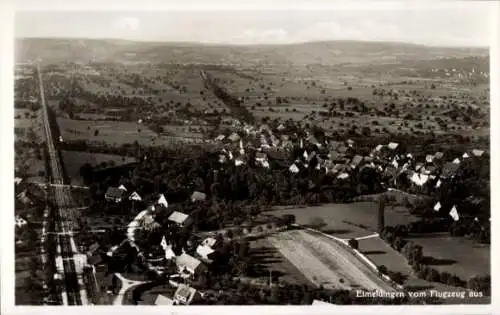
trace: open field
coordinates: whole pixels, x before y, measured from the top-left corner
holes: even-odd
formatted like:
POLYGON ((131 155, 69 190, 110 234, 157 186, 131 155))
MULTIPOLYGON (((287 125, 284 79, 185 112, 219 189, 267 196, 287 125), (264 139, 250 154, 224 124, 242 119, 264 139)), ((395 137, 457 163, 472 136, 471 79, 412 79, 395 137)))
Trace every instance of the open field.
MULTIPOLYGON (((225 46, 210 47, 168 44, 163 45, 127 42, 88 41, 88 45, 100 48, 106 63, 93 62, 70 69, 62 63, 58 71, 47 72, 48 95, 58 95, 59 91, 66 89, 68 74, 85 92, 92 94, 77 102, 77 116, 89 107, 96 111, 93 115, 109 116, 109 108, 129 110, 135 120, 150 116, 165 122, 188 120, 189 112, 228 111, 227 107, 210 91, 206 89, 200 76, 200 71, 205 70, 217 80, 217 84, 227 89, 232 95, 241 99, 244 105, 258 118, 270 117, 318 124, 328 130, 346 132, 356 128, 361 132, 361 126, 372 134, 433 133, 438 135, 451 133, 482 138, 489 134, 489 106, 488 75, 489 61, 486 50, 460 50, 429 47, 417 47, 392 43, 359 43, 346 41, 280 46, 230 48, 225 46), (339 104, 338 98, 356 100, 350 103, 339 104), (323 51, 331 51, 327 58, 323 51)), ((23 45, 26 41, 19 41, 20 55, 29 55, 34 47, 47 47, 59 51, 58 42, 64 42, 67 49, 75 49, 74 42, 66 40, 32 40, 23 45)), ((90 57, 88 51, 78 48, 75 54, 90 57)), ((140 136, 132 136, 131 140, 144 141, 140 136)), ((117 140, 105 139, 111 144, 117 140)), ((93 53, 93 60, 100 59, 93 53)), ((65 58, 56 54, 53 58, 65 58)))
MULTIPOLYGON (((423 246, 425 256, 435 258, 429 265, 441 271, 446 271, 456 275, 465 280, 477 275, 488 274, 490 269, 490 247, 476 244, 464 239, 430 234, 423 234, 409 239, 423 246)), ((318 228, 326 233, 345 239, 365 236, 376 230, 376 214, 377 204, 368 202, 359 202, 350 204, 340 204, 293 209, 284 209, 271 212, 278 215, 287 214, 295 214, 297 224, 309 225, 314 218, 321 218, 325 223, 318 228), (351 224, 366 226, 366 229, 351 224)), ((414 274, 403 256, 378 237, 365 239, 359 240, 360 251, 377 265, 384 265, 393 272, 400 272, 406 277, 405 286, 417 288, 424 287, 443 288, 442 284, 432 283, 419 279, 414 274)), ((408 223, 417 220, 405 208, 398 206, 387 206, 386 211, 386 225, 391 226, 408 223)))
POLYGON ((113 144, 118 145, 125 143, 132 143, 135 141, 144 144, 149 142, 157 137, 156 133, 155 133, 143 125, 133 122, 123 122, 107 121, 103 122, 95 121, 85 121, 75 120, 59 117, 57 120, 63 139, 74 140, 103 141, 111 145, 113 144))
POLYGON ((282 282, 294 284, 312 284, 297 267, 288 261, 276 248, 269 237, 262 238, 258 238, 250 242, 250 252, 251 254, 253 267, 255 274, 247 279, 253 283, 262 284, 269 284, 269 272, 271 272, 273 282, 282 282))
POLYGON ((82 184, 80 173, 80 168, 82 165, 87 163, 94 167, 101 165, 105 162, 107 166, 118 166, 124 164, 131 163, 135 162, 135 159, 128 157, 109 154, 94 153, 78 151, 67 151, 63 150, 61 152, 64 165, 67 174, 70 178, 72 184, 77 185, 82 184))
MULTIPOLYGON (((309 207, 290 209, 278 209, 269 213, 278 216, 286 214, 291 214, 295 215, 297 224, 304 225, 311 225, 313 218, 320 218, 325 224, 317 227, 324 232, 342 238, 354 238, 368 235, 377 230, 377 205, 369 202, 357 202, 346 204, 327 204, 313 207, 309 207), (362 225, 364 228, 359 227, 354 225, 362 225)), ((400 224, 405 224, 416 220, 416 218, 410 214, 406 208, 398 206, 396 207, 386 207, 385 212, 386 225, 389 226, 400 224)))
POLYGON ((15 119, 14 126, 18 128, 27 128, 32 127, 36 119, 31 117, 37 117, 42 113, 39 111, 33 111, 29 109, 23 109, 15 108, 14 111, 14 115, 15 119))
POLYGON ((131 144, 136 141, 141 145, 155 146, 168 145, 182 141, 201 141, 200 133, 191 133, 190 137, 179 135, 159 135, 154 132, 144 125, 135 122, 113 121, 94 121, 72 120, 67 118, 59 117, 57 118, 62 137, 66 140, 79 140, 99 142, 104 142, 108 145, 117 146, 127 143, 131 144))
POLYGON ((356 258, 345 246, 323 236, 310 234, 311 233, 301 230, 295 230, 277 234, 270 238, 271 243, 312 282, 318 285, 322 285, 326 288, 340 288, 344 289, 363 288, 370 290, 380 290, 391 291, 394 289, 375 274, 363 263, 356 258))
MULTIPOLYGON (((472 85, 448 80, 440 80, 432 78, 407 78, 386 73, 382 78, 379 74, 371 72, 364 73, 362 69, 343 67, 324 69, 319 72, 305 67, 295 66, 292 70, 293 75, 288 72, 280 73, 278 65, 271 72, 253 75, 258 79, 241 78, 237 73, 211 71, 212 75, 219 79, 219 84, 236 96, 243 100, 245 106, 250 109, 259 118, 265 117, 296 120, 318 124, 328 130, 349 129, 361 126, 369 127, 372 132, 377 134, 414 132, 442 134, 452 132, 485 136, 489 133, 488 116, 489 105, 487 85, 481 84, 472 85), (472 116, 462 116, 470 107, 485 116, 478 120, 472 116), (339 105, 338 98, 357 100, 353 103, 339 105)), ((397 70, 400 64, 388 65, 388 70, 397 70)))
POLYGON ((474 244, 472 241, 462 238, 456 237, 451 237, 447 235, 425 235, 409 239, 423 247, 424 257, 431 257, 435 260, 429 264, 440 271, 446 271, 456 275, 465 280, 477 275, 482 275, 489 274, 491 269, 490 263, 491 249, 489 245, 474 244))
MULTIPOLYGON (((441 292, 451 292, 461 290, 465 290, 440 283, 427 281, 416 277, 413 273, 402 254, 399 253, 378 237, 359 240, 359 250, 373 262, 378 266, 385 265, 390 271, 402 273, 405 278, 403 286, 410 291, 426 291, 429 296, 431 290, 437 290, 441 292)), ((478 259, 480 267, 472 267, 474 259, 468 257, 477 257, 473 255, 470 256, 462 254, 466 258, 452 265, 430 265, 441 271, 447 271, 462 277, 465 275, 459 273, 460 266, 467 264, 473 268, 465 270, 465 272, 471 274, 474 269, 481 271, 476 274, 482 274, 485 270, 480 268, 489 268, 489 260, 482 259, 478 259)), ((491 297, 485 297, 481 298, 473 297, 463 299, 458 298, 452 299, 443 299, 443 303, 448 304, 464 303, 471 304, 485 304, 490 303, 491 297)), ((425 243, 434 244, 435 239, 426 238, 427 242, 416 242, 424 247, 424 255, 432 256, 426 248, 432 247, 425 243)), ((461 252, 457 250, 458 253, 469 253, 470 248, 461 248, 461 252)), ((443 250, 440 254, 450 257, 449 250, 443 250)), ((418 241, 416 238, 411 240, 418 241)))

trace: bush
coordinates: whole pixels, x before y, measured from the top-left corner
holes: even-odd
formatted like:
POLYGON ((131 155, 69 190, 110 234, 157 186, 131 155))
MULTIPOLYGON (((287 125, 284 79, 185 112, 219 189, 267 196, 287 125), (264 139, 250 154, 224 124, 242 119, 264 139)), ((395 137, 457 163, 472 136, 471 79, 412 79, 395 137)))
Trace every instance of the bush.
POLYGON ((433 268, 429 268, 429 270, 427 274, 426 280, 432 282, 438 282, 440 280, 440 276, 439 272, 435 269, 433 268))
POLYGON ((467 283, 467 288, 474 291, 483 293, 483 295, 490 296, 491 294, 491 278, 490 274, 485 276, 476 276, 471 278, 467 283))
POLYGON ((388 276, 396 283, 400 285, 402 285, 404 283, 405 277, 401 272, 396 272, 388 271, 388 276))
POLYGON ((326 224, 323 218, 318 217, 314 217, 312 218, 311 219, 309 225, 314 228, 318 228, 322 227, 326 224))
POLYGON ((295 216, 290 214, 285 214, 287 215, 283 215, 282 218, 285 225, 288 225, 295 224, 296 220, 295 216))
POLYGON ((353 239, 349 239, 348 244, 348 245, 354 249, 356 249, 356 251, 359 247, 359 243, 356 239, 352 238, 353 239))
POLYGON ((385 265, 381 265, 377 267, 377 268, 379 272, 379 273, 384 274, 388 275, 386 274, 388 274, 388 270, 386 266, 385 265))

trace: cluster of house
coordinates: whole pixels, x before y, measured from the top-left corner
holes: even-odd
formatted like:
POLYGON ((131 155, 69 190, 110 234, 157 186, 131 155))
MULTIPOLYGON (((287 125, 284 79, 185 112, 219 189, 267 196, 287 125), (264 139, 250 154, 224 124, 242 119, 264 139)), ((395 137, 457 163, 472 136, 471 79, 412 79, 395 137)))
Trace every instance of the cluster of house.
MULTIPOLYGON (((386 182, 389 186, 398 187, 404 177, 408 183, 422 192, 434 188, 439 188, 443 182, 452 178, 460 168, 464 160, 483 157, 484 150, 474 149, 450 161, 445 161, 443 152, 437 152, 426 155, 423 160, 417 161, 412 154, 403 152, 399 144, 395 142, 391 142, 385 145, 379 144, 367 155, 363 156, 356 153, 354 140, 320 142, 310 133, 304 138, 293 141, 288 135, 276 136, 266 124, 257 129, 245 124, 242 130, 251 139, 246 146, 257 150, 255 157, 255 164, 265 168, 270 168, 270 160, 287 160, 286 154, 298 145, 301 153, 288 167, 290 173, 298 173, 302 170, 312 167, 318 170, 324 169, 327 175, 334 176, 338 180, 347 180, 354 171, 359 171, 365 168, 371 168, 382 174, 384 178, 390 179, 386 182), (307 148, 317 148, 308 151, 304 143, 308 144, 307 148)), ((224 164, 233 162, 235 166, 241 166, 248 160, 242 138, 236 131, 227 136, 219 135, 215 140, 221 142, 226 145, 219 154, 219 162, 224 164), (238 149, 234 148, 238 142, 238 149)), ((449 212, 453 219, 458 220, 460 216, 458 213, 457 206, 453 206, 449 212)), ((276 134, 285 129, 285 125, 281 124, 276 128, 276 134)), ((437 212, 441 205, 436 205, 437 212)))
POLYGON ((155 305, 188 305, 201 297, 201 293, 194 288, 184 284, 179 284, 172 298, 170 298, 162 294, 158 295, 155 300, 155 305))
MULTIPOLYGON (((178 273, 168 276, 172 279, 178 278, 183 279, 183 282, 195 279, 208 270, 208 266, 213 262, 213 255, 220 244, 214 238, 207 238, 200 243, 192 255, 186 252, 183 247, 181 254, 176 254, 172 248, 172 244, 164 235, 160 243, 162 250, 161 252, 150 252, 146 253, 137 246, 136 241, 136 233, 138 229, 147 230, 152 230, 160 227, 159 223, 155 221, 155 212, 161 207, 168 208, 168 203, 164 195, 160 194, 158 200, 136 215, 136 217, 127 225, 127 242, 138 251, 138 256, 142 258, 149 271, 154 271, 159 274, 165 274, 168 261, 174 262, 178 273)), ((173 300, 162 295, 158 296, 156 303, 164 305, 187 304, 191 303, 196 294, 196 290, 190 287, 171 280, 170 282, 178 287, 173 300)), ((180 228, 187 228, 193 224, 193 218, 187 214, 178 211, 174 211, 168 216, 168 220, 180 228)), ((106 199, 112 202, 121 202, 126 196, 126 189, 123 185, 119 187, 110 187, 106 193, 106 199)), ((206 197, 205 193, 194 191, 191 197, 192 202, 204 200, 206 197)), ((107 255, 112 257, 114 252, 125 243, 111 247, 107 255)), ((127 197, 133 200, 142 200, 138 193, 134 192, 127 197)))
POLYGON ((479 76, 486 78, 490 77, 489 76, 489 73, 481 71, 476 71, 475 67, 474 69, 473 67, 471 71, 469 71, 461 69, 457 69, 453 68, 449 69, 438 69, 435 68, 431 69, 431 72, 436 73, 443 73, 447 76, 457 76, 460 78, 479 76))

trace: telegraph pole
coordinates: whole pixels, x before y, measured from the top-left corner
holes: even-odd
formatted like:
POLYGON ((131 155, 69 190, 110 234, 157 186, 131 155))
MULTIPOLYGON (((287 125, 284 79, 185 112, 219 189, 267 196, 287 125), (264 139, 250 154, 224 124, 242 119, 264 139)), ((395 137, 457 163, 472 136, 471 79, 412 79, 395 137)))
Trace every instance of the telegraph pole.
POLYGON ((385 225, 385 202, 385 195, 383 195, 379 198, 378 217, 378 232, 381 233, 385 225))

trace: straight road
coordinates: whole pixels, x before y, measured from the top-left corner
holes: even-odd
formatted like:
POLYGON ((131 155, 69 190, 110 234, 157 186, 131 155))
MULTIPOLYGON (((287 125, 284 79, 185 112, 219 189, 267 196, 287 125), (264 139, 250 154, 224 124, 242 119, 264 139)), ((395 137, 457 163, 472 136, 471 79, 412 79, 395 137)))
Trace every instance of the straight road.
POLYGON ((86 304, 86 299, 81 296, 80 291, 81 275, 77 275, 74 259, 76 252, 76 248, 73 248, 74 241, 71 233, 69 233, 73 228, 74 217, 72 211, 68 208, 74 204, 72 198, 70 189, 64 182, 63 171, 57 150, 55 146, 50 126, 49 119, 48 110, 45 98, 42 75, 39 65, 37 65, 37 69, 40 92, 40 99, 43 110, 43 117, 45 136, 50 162, 51 184, 54 184, 52 191, 55 201, 53 215, 56 224, 56 231, 63 233, 58 235, 58 249, 63 259, 63 263, 64 273, 63 277, 66 291, 66 297, 62 300, 66 300, 68 305, 79 305, 86 304))

